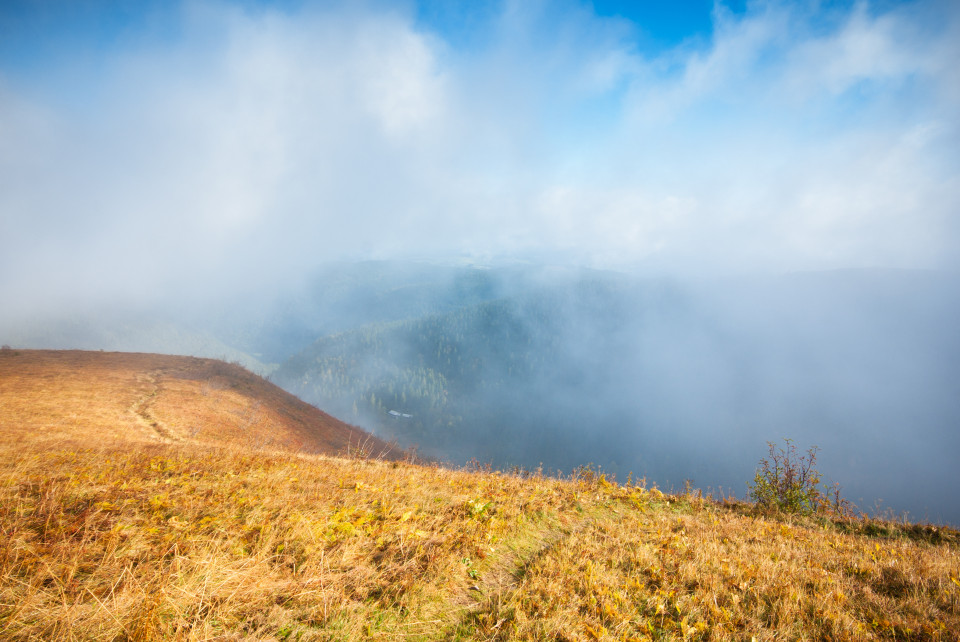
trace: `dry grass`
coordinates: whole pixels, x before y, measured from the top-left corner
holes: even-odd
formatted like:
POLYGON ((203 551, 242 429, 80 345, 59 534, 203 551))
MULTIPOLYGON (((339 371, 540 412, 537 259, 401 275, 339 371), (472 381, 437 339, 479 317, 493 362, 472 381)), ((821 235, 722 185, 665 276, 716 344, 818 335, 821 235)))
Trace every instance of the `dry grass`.
POLYGON ((607 497, 604 511, 574 536, 561 539, 525 570, 516 590, 504 598, 489 599, 475 620, 480 637, 500 639, 702 639, 733 640, 746 639, 956 639, 960 628, 960 558, 955 531, 890 524, 871 524, 887 532, 883 537, 865 535, 872 525, 862 520, 785 521, 752 514, 752 507, 697 499, 689 496, 665 497, 638 489, 600 485, 598 495, 607 497))
POLYGON ((187 442, 338 455, 361 445, 374 454, 394 454, 394 449, 360 429, 329 416, 239 366, 209 359, 151 354, 74 351, 1 350, 0 361, 0 421, 7 431, 57 443, 67 440, 89 440, 92 435, 105 441, 187 442))
MULTIPOLYGON (((177 438, 154 437, 143 423, 128 416, 150 386, 118 371, 103 371, 103 386, 116 388, 95 400, 69 393, 70 372, 44 382, 46 399, 31 405, 8 367, 0 387, 0 639, 110 640, 597 639, 882 639, 957 640, 960 629, 960 545, 954 530, 856 519, 783 519, 757 514, 752 506, 614 484, 593 473, 569 480, 462 471, 379 460, 250 450, 228 435, 218 439, 215 423, 201 424, 193 439, 173 417, 173 409, 148 405, 177 438)), ((214 400, 227 407, 230 397, 188 388, 176 417, 219 417, 214 400)), ((174 394, 179 383, 167 374, 160 397, 174 394)), ((223 392, 240 390, 226 378, 223 392)))

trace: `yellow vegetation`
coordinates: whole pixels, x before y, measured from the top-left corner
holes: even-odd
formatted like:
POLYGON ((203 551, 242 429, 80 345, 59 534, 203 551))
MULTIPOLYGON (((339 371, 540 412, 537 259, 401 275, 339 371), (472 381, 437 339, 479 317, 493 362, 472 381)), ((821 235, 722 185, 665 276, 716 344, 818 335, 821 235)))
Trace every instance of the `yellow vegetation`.
POLYGON ((232 445, 248 449, 337 454, 360 448, 376 454, 395 453, 389 445, 320 411, 236 365, 209 359, 151 354, 66 351, 8 350, 0 350, 0 420, 11 436, 29 432, 30 439, 61 443, 65 440, 133 441, 232 445))
MULTIPOLYGON (((205 424, 191 437, 166 409, 150 407, 176 437, 156 438, 127 416, 145 390, 131 391, 121 404, 104 392, 101 403, 60 392, 56 378, 44 383, 44 399, 30 403, 27 386, 0 362, 0 639, 192 640, 519 639, 595 640, 960 639, 960 552, 956 530, 859 519, 765 517, 751 505, 618 484, 588 471, 568 480, 416 465, 404 462, 251 449, 231 438, 216 439, 216 424, 205 424)), ((182 404, 178 416, 208 416, 203 401, 223 397, 199 394, 182 404)))

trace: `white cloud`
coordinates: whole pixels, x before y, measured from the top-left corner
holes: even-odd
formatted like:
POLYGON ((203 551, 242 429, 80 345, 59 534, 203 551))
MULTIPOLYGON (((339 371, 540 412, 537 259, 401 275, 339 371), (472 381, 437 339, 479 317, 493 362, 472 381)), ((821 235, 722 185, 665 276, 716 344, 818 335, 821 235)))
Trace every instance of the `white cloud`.
POLYGON ((355 9, 247 12, 228 5, 188 4, 182 17, 182 39, 109 55, 87 79, 91 94, 79 106, 43 85, 63 76, 60 68, 27 81, 0 80, 0 219, 7 241, 0 290, 20 293, 173 291, 249 278, 279 281, 334 257, 475 253, 487 255, 555 251, 596 263, 681 271, 772 270, 869 265, 957 267, 960 193, 957 119, 960 97, 958 12, 949 5, 920 2, 882 13, 865 4, 826 15, 809 5, 759 4, 742 16, 719 10, 713 36, 646 59, 632 48, 630 24, 595 17, 585 6, 560 15, 547 6, 512 3, 473 49, 460 51, 401 12, 355 9))
MULTIPOLYGON (((905 11, 873 16, 863 4, 822 24, 822 16, 802 7, 770 3, 743 17, 721 15, 713 41, 702 51, 682 52, 678 63, 658 69, 653 63, 632 87, 626 144, 637 150, 656 150, 654 155, 621 151, 616 157, 624 166, 634 162, 634 179, 660 195, 688 196, 700 202, 699 225, 723 247, 736 248, 746 267, 794 269, 851 265, 956 266, 957 239, 942 224, 955 215, 957 163, 956 101, 950 97, 953 72, 943 67, 944 53, 958 37, 956 11, 946 11, 948 21, 933 25, 905 11), (926 131, 939 131, 938 137, 917 134, 926 131)), ((681 262, 688 261, 697 239, 683 235, 666 240, 681 262)), ((699 247, 699 255, 717 254, 708 247, 699 247)), ((721 266, 728 257, 717 256, 712 261, 721 266)))

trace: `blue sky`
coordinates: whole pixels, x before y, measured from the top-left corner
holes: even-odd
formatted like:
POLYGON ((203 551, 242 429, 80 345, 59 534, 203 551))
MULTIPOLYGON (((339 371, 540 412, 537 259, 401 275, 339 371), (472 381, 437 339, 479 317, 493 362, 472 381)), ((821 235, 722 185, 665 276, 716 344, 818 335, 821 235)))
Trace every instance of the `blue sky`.
MULTIPOLYGON (((175 37, 180 7, 178 3, 144 0, 136 3, 81 0, 71 2, 8 0, 3 9, 3 46, 5 57, 14 52, 27 61, 47 51, 77 47, 107 50, 129 35, 149 31, 165 33, 169 37, 175 37)), ((689 37, 708 37, 711 32, 714 3, 710 0, 692 0, 685 2, 633 2, 617 0, 601 0, 580 6, 589 6, 595 16, 609 18, 620 18, 632 23, 648 46, 669 47, 689 37)), ((480 30, 503 10, 500 2, 470 2, 428 1, 424 2, 370 2, 365 5, 374 10, 392 10, 412 14, 418 25, 437 32, 445 39, 459 46, 469 45, 480 30)), ((332 7, 346 3, 313 3, 301 1, 244 1, 229 3, 252 13, 272 10, 292 16, 312 7, 332 7)), ((724 2, 726 9, 741 13, 745 10, 745 2, 724 2)), ((557 5, 558 12, 578 7, 578 3, 569 2, 557 5)))
POLYGON ((480 3, 412 2, 20 2, 7 0, 0 11, 0 224, 7 247, 0 261, 0 293, 8 300, 144 296, 257 279, 267 284, 308 272, 325 261, 347 258, 536 259, 658 274, 764 273, 857 267, 958 269, 960 185, 960 5, 949 1, 664 3, 512 1, 480 3))

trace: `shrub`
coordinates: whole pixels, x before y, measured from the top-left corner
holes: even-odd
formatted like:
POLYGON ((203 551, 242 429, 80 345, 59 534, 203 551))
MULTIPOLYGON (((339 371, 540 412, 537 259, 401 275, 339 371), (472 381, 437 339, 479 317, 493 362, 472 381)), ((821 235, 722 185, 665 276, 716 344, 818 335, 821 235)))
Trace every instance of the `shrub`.
POLYGON ((787 447, 779 448, 772 442, 768 442, 769 450, 769 459, 761 459, 753 483, 750 487, 750 496, 759 505, 767 509, 776 510, 792 513, 811 514, 829 505, 828 499, 820 489, 821 475, 815 466, 818 447, 812 446, 804 456, 798 453, 791 439, 783 439, 787 447))

